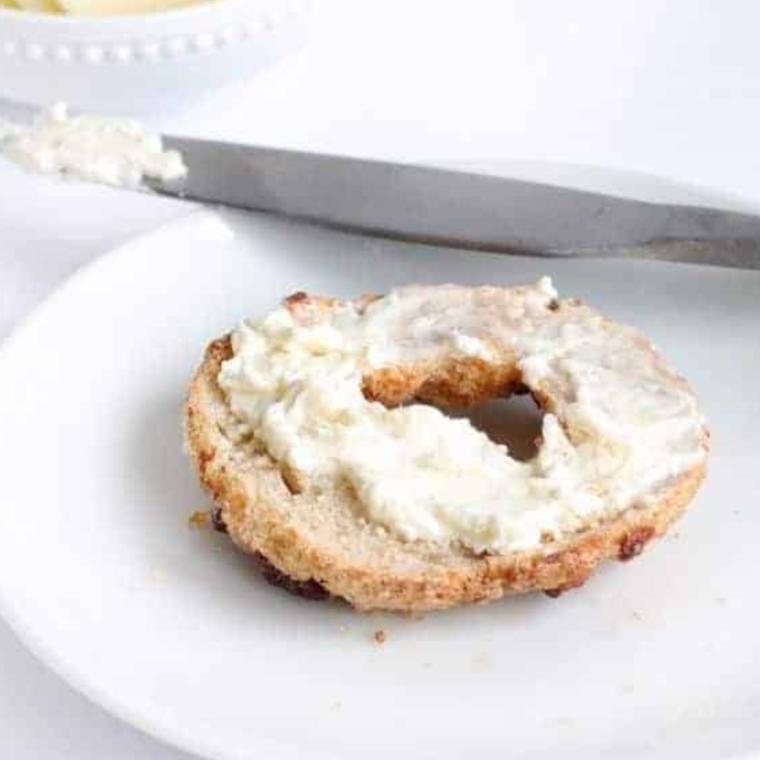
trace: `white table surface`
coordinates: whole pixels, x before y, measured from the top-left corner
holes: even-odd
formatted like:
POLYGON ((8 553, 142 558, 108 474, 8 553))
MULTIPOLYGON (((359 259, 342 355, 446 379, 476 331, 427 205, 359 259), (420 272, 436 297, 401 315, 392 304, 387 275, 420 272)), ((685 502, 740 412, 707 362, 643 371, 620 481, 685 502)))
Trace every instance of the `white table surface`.
MULTIPOLYGON (((448 3, 443 0, 322 0, 324 9, 307 50, 259 77, 187 107, 184 113, 150 117, 149 123, 165 130, 307 149, 421 161, 495 157, 594 164, 655 173, 760 201, 760 50, 757 45, 760 5, 753 0, 673 0, 574 0, 570 2, 487 0, 448 3)), ((97 188, 59 184, 24 175, 0 164, 0 338, 71 271, 121 241, 187 211, 184 204, 97 188)), ((82 760, 165 760, 189 757, 138 733, 86 701, 34 660, 0 621, 0 757, 35 760, 70 757, 82 760)))

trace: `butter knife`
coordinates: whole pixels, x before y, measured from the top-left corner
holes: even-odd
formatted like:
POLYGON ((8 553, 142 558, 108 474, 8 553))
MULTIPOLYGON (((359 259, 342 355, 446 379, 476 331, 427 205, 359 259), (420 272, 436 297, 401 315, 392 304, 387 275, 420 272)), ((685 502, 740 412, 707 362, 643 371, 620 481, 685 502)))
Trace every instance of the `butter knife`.
MULTIPOLYGON (((188 200, 272 214, 345 231, 399 240, 489 252, 567 258, 650 259, 760 270, 760 216, 703 207, 657 204, 570 188, 468 172, 188 138, 164 136, 164 148, 179 151, 188 170, 183 178, 168 182, 146 181, 139 189, 188 200)), ((3 115, 23 122, 31 119, 35 110, 25 104, 5 102, 1 108, 3 115)))

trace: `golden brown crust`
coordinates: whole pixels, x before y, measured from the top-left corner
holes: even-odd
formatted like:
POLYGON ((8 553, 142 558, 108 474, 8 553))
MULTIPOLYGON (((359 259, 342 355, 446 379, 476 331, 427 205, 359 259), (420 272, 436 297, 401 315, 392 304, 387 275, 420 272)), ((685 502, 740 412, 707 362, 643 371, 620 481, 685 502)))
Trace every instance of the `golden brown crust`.
MULTIPOLYGON (((216 380, 222 363, 233 353, 228 337, 210 343, 204 360, 192 380, 185 409, 186 444, 203 485, 212 496, 233 541, 246 552, 263 555, 274 567, 296 581, 315 580, 330 592, 363 610, 427 611, 465 603, 489 601, 505 595, 543 590, 552 595, 580 586, 603 560, 610 558, 627 560, 639 554, 649 541, 664 534, 689 503, 705 475, 704 462, 676 479, 653 506, 631 509, 605 524, 582 531, 567 539, 538 549, 495 556, 456 555, 442 559, 433 555, 424 562, 417 559, 406 568, 390 562, 356 562, 339 545, 321 539, 287 516, 289 500, 300 498, 289 491, 276 464, 267 457, 235 441, 225 430, 225 400, 216 380)), ((390 402, 427 392, 441 402, 434 383, 428 386, 425 372, 402 371, 371 377, 365 390, 390 402)), ((485 373, 485 380, 469 391, 467 370, 463 368, 462 396, 468 400, 499 392, 517 382, 506 361, 504 368, 485 373)), ((387 542, 403 543, 388 536, 387 542)))

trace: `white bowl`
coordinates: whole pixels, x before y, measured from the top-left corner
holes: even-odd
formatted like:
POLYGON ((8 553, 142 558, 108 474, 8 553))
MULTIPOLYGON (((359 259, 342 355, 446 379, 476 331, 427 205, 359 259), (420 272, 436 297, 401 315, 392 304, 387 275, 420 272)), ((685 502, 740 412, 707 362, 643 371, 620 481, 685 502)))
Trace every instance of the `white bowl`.
POLYGON ((208 3, 164 12, 104 18, 85 18, 31 13, 0 8, 0 98, 45 105, 62 99, 78 108, 117 112, 159 110, 176 107, 203 93, 249 76, 299 47, 305 39, 311 0, 217 0, 208 3))

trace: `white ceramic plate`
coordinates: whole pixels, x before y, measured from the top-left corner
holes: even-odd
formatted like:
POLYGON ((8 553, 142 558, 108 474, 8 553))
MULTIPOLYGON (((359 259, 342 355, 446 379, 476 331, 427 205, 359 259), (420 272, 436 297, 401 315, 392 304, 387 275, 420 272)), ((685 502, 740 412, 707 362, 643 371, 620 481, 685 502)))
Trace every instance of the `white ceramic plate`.
MULTIPOLYGON (((316 758, 457 758, 472 756, 535 758, 716 758, 755 753, 760 747, 760 621, 756 598, 760 432, 760 275, 653 263, 548 262, 436 250, 346 237, 250 216, 201 212, 110 253, 75 276, 15 332, 0 355, 1 484, 0 602, 4 616, 37 655, 96 702, 152 734, 200 754, 230 760, 316 758), (587 298, 609 316, 641 327, 694 383, 711 419, 714 446, 709 479, 677 531, 631 564, 609 564, 581 590, 555 600, 539 595, 412 620, 390 616, 359 616, 338 605, 303 602, 267 586, 222 536, 187 528, 187 516, 206 503, 181 449, 180 414, 184 388, 205 343, 245 315, 262 313, 296 288, 341 295, 380 290, 405 281, 518 284, 550 272, 561 292, 587 298), (372 632, 383 627, 390 636, 382 647, 373 642, 372 632)), ((624 176, 605 175, 607 187, 631 186, 624 176)), ((638 181, 638 188, 662 195, 662 187, 638 181)))

